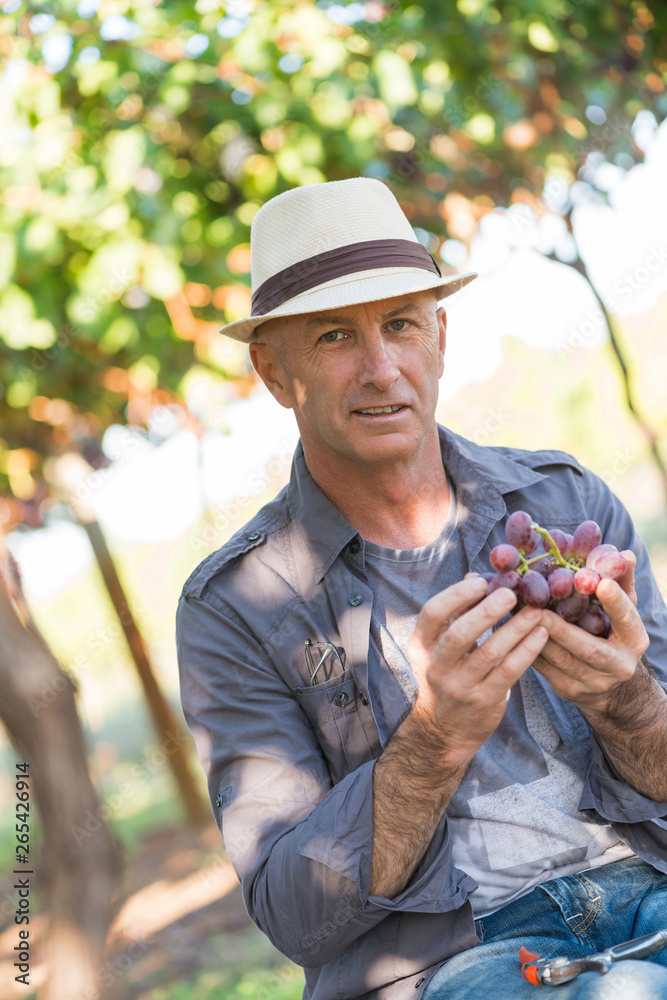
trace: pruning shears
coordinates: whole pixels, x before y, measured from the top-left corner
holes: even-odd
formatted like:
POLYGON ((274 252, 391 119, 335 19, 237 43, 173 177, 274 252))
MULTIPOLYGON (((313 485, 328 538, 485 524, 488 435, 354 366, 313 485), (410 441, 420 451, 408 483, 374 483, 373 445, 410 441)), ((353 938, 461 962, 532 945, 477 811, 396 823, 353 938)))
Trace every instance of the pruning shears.
POLYGON ((651 934, 636 938, 612 947, 602 952, 574 959, 561 956, 552 958, 540 958, 523 947, 519 950, 519 959, 523 978, 534 985, 543 985, 556 986, 569 982, 582 973, 588 971, 596 971, 602 974, 607 973, 614 962, 629 959, 639 959, 655 954, 667 946, 667 928, 651 934))

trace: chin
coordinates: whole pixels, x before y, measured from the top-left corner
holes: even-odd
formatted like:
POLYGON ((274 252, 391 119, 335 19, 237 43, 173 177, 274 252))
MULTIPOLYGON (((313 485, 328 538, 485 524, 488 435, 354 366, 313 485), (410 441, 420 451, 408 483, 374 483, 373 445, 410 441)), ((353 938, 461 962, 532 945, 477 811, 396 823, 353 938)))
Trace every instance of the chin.
POLYGON ((360 442, 355 450, 367 461, 405 458, 414 452, 417 442, 410 436, 394 434, 392 435, 376 436, 375 438, 360 442))

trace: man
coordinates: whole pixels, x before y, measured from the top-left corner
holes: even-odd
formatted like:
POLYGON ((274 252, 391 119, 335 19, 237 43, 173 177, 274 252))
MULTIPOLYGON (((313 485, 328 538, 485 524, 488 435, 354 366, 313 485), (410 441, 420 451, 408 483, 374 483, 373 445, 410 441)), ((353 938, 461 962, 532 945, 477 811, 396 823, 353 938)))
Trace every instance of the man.
MULTIPOLYGON (((521 979, 518 949, 576 957, 660 928, 667 910, 667 612, 652 577, 645 549, 623 507, 600 480, 562 452, 480 448, 435 424, 434 415, 445 350, 446 314, 436 303, 477 276, 443 277, 384 184, 365 178, 299 188, 272 199, 257 214, 252 231, 253 316, 223 328, 228 335, 248 343, 253 365, 279 404, 294 410, 300 433, 289 486, 189 576, 178 606, 177 635, 183 708, 208 777, 209 792, 251 916, 281 951, 306 968, 306 998, 461 998, 491 990, 494 997, 529 997, 534 987, 521 979), (630 569, 619 582, 602 581, 596 592, 613 625, 609 639, 596 638, 550 612, 525 607, 491 632, 517 601, 507 588, 485 597, 489 550, 501 541, 507 513, 524 508, 543 526, 571 531, 588 517, 602 525, 603 537, 625 550, 630 569)), ((666 951, 649 961, 620 963, 605 977, 589 972, 562 989, 563 997, 667 996, 666 951)))

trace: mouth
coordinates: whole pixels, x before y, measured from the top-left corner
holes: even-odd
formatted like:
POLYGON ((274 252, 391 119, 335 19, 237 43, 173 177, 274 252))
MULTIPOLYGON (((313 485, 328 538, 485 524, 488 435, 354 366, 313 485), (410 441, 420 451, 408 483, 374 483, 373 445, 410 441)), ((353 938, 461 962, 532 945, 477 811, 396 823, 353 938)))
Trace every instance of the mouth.
POLYGON ((391 416, 395 414, 399 413, 408 409, 408 407, 403 404, 393 404, 388 406, 362 408, 352 411, 356 414, 369 417, 391 416))

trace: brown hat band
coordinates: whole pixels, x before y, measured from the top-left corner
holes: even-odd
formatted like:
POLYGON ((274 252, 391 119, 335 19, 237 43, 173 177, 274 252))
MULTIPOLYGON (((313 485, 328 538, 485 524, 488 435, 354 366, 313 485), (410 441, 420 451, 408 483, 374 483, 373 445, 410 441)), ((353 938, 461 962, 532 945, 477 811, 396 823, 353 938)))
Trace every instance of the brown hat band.
POLYGON ((390 239, 360 242, 337 248, 312 256, 287 267, 266 280, 252 295, 252 316, 265 315, 286 301, 322 283, 347 274, 386 267, 418 267, 441 276, 439 267, 424 246, 410 240, 390 239))

